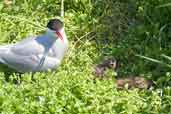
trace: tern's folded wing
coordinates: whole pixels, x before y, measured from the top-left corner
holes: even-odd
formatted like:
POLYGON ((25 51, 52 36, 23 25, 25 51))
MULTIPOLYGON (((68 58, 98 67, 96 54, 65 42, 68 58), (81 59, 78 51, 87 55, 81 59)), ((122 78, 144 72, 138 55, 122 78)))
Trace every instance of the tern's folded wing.
POLYGON ((38 42, 37 41, 35 38, 29 38, 29 39, 21 41, 22 42, 17 43, 10 48, 10 51, 15 54, 20 56, 24 56, 35 55, 42 54, 44 52, 45 48, 43 45, 38 42))
POLYGON ((4 53, 1 57, 1 58, 3 61, 3 63, 12 68, 20 72, 26 72, 33 71, 39 63, 39 59, 40 60, 37 56, 33 55, 25 56, 18 55, 10 51, 6 53, 4 53))

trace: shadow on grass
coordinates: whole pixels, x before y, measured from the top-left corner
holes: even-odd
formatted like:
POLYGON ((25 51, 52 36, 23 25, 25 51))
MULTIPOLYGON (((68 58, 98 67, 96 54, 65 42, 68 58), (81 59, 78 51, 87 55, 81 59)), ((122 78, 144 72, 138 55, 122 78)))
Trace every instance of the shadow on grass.
POLYGON ((4 78, 6 82, 11 82, 15 84, 20 84, 22 79, 21 75, 24 74, 19 72, 18 72, 13 69, 12 69, 7 66, 3 64, 0 64, 0 72, 4 74, 4 78))

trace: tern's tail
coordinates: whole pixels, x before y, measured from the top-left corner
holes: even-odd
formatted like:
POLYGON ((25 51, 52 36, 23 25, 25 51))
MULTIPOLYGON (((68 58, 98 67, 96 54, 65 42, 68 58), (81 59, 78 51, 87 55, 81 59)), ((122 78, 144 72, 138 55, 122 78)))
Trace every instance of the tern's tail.
POLYGON ((3 46, 0 46, 0 63, 4 63, 3 56, 4 54, 8 52, 9 48, 9 46, 7 45, 3 46))

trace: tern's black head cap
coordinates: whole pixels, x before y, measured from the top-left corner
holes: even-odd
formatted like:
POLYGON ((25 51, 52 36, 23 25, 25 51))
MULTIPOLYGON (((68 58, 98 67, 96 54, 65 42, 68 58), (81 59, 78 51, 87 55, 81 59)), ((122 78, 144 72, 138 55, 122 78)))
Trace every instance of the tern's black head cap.
POLYGON ((52 30, 57 31, 61 29, 61 27, 62 29, 64 25, 62 21, 58 19, 53 19, 49 20, 49 21, 47 25, 48 28, 52 30))

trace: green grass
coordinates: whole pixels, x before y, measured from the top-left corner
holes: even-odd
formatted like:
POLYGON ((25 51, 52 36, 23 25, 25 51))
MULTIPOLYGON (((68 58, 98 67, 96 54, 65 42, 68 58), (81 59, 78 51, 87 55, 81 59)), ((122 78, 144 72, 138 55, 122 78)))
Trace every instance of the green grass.
MULTIPOLYGON (((129 17, 127 13, 127 3, 116 1, 94 1, 90 2, 89 0, 71 0, 69 1, 65 0, 65 17, 64 19, 67 33, 70 43, 69 50, 60 67, 53 72, 50 71, 46 73, 36 73, 34 77, 35 81, 31 80, 31 74, 23 74, 21 80, 21 84, 14 84, 14 80, 17 78, 17 74, 13 74, 8 81, 6 81, 4 72, 0 72, 0 113, 5 114, 171 114, 170 105, 171 107, 171 88, 166 86, 170 83, 171 76, 169 72, 165 75, 159 74, 161 78, 156 83, 158 84, 154 90, 145 90, 139 91, 138 89, 130 90, 117 90, 112 80, 94 80, 94 77, 92 73, 94 64, 98 63, 105 55, 114 56, 120 59, 123 63, 121 66, 121 73, 143 73, 147 77, 152 75, 151 79, 155 78, 150 70, 145 67, 151 66, 156 66, 156 64, 150 64, 134 56, 135 53, 144 54, 143 52, 139 53, 144 48, 143 45, 147 42, 143 41, 140 45, 138 43, 142 41, 143 37, 141 34, 145 28, 142 27, 138 28, 134 31, 131 31, 129 35, 124 36, 128 31, 129 26, 127 25, 129 17), (113 43, 103 44, 103 39, 105 38, 113 43), (119 37, 126 37, 127 39, 120 40, 119 37), (103 5, 107 3, 107 6, 103 5)), ((48 20, 55 17, 60 16, 60 0, 45 0, 41 1, 35 0, 13 0, 13 4, 10 6, 5 6, 2 0, 0 2, 0 44, 5 44, 14 43, 23 39, 28 36, 35 34, 40 34, 44 32, 45 28, 44 28, 48 20)), ((146 47, 150 50, 147 54, 155 55, 158 51, 150 51, 156 46, 152 44, 152 47, 146 47)))

